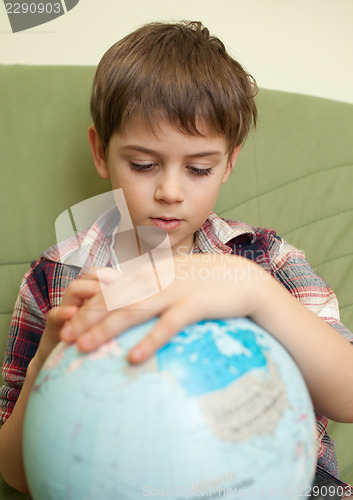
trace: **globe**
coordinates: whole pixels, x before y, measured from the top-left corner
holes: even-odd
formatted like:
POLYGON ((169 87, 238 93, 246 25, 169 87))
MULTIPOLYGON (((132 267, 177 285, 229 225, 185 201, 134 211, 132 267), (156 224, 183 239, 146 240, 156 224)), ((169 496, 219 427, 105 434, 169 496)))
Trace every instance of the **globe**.
POLYGON ((312 403, 300 372, 287 351, 269 334, 246 318, 204 321, 186 327, 149 360, 140 365, 129 365, 124 354, 150 331, 156 319, 135 327, 88 354, 79 353, 74 345, 58 344, 36 379, 26 410, 23 443, 24 462, 30 490, 34 500, 136 500, 148 497, 201 498, 269 496, 284 499, 300 498, 311 487, 316 463, 316 427, 312 403))

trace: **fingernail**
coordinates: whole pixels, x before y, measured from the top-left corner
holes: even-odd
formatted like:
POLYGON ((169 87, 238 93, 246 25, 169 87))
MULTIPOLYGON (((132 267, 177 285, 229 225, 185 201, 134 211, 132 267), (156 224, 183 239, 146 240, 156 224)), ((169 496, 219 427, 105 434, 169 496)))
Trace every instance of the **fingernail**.
POLYGON ((93 344, 93 338, 91 334, 86 334, 80 337, 79 337, 78 341, 77 341, 79 349, 88 350, 89 350, 92 348, 93 344))
POLYGON ((61 334, 61 339, 66 342, 69 342, 73 340, 73 330, 71 326, 69 325, 67 325, 62 329, 61 334))
POLYGON ((131 350, 128 356, 129 360, 133 362, 134 363, 139 363, 143 361, 143 358, 144 354, 142 349, 140 348, 133 348, 135 349, 131 350))

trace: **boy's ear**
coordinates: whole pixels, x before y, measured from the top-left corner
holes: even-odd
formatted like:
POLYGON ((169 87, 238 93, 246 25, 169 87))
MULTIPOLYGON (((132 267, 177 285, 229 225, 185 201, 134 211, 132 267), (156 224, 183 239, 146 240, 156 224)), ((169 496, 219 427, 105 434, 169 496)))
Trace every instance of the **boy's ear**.
POLYGON ((91 149, 94 162, 98 173, 101 177, 106 179, 110 178, 110 175, 108 167, 101 140, 94 126, 95 125, 91 125, 88 130, 88 136, 89 142, 91 149))
POLYGON ((229 158, 226 170, 223 178, 222 183, 225 183, 233 170, 237 157, 241 148, 241 145, 238 145, 233 151, 233 152, 229 158))

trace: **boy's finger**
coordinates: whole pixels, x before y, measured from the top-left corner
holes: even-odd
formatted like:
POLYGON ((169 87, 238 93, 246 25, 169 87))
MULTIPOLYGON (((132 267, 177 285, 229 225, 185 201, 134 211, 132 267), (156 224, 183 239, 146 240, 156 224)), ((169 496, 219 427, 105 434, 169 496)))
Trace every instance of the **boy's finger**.
POLYGON ((47 325, 50 325, 52 327, 60 328, 65 322, 70 320, 74 315, 77 311, 77 306, 65 306, 61 305, 63 306, 54 307, 48 312, 47 317, 47 325))
MULTIPOLYGON (((100 293, 90 299, 83 305, 70 323, 65 328, 61 333, 61 338, 67 342, 78 341, 78 347, 88 351, 97 347, 105 341, 112 338, 133 326, 159 314, 165 308, 166 300, 164 294, 155 294, 155 295, 123 307, 118 307, 112 310, 108 310, 106 302, 106 295, 100 293)), ((108 287, 110 295, 114 298, 114 293, 116 296, 116 303, 120 297, 126 298, 126 290, 115 281, 108 287)))
POLYGON ((94 280, 80 279, 72 282, 68 287, 66 292, 63 297, 62 305, 69 306, 75 306, 80 307, 84 301, 92 297, 97 294, 101 293, 101 286, 99 281, 94 280))
POLYGON ((200 319, 188 305, 184 302, 181 302, 168 309, 159 319, 149 334, 143 339, 132 349, 128 353, 127 358, 131 363, 136 364, 140 363, 146 360, 151 356, 159 349, 169 342, 171 338, 181 331, 185 326, 200 319))
MULTIPOLYGON (((67 342, 77 342, 77 346, 80 350, 88 352, 98 347, 106 341, 111 339, 132 327, 153 317, 158 316, 171 307, 174 301, 167 289, 154 295, 133 304, 113 310, 108 311, 103 293, 88 300, 86 304, 81 307, 71 322, 61 331, 60 335, 63 340, 67 342)), ((115 293, 122 293, 118 286, 115 293)), ((115 290, 110 286, 110 291, 115 290)))
POLYGON ((111 312, 103 317, 92 326, 85 332, 77 337, 77 346, 80 351, 87 352, 96 349, 105 342, 113 338, 138 323, 141 323, 150 319, 153 315, 152 309, 135 308, 137 309, 123 309, 111 312))
POLYGON ((81 335, 86 333, 93 327, 101 322, 108 313, 102 293, 96 293, 93 297, 87 296, 88 301, 78 309, 77 313, 68 324, 67 323, 60 333, 60 336, 63 341, 71 343, 77 340, 81 335))

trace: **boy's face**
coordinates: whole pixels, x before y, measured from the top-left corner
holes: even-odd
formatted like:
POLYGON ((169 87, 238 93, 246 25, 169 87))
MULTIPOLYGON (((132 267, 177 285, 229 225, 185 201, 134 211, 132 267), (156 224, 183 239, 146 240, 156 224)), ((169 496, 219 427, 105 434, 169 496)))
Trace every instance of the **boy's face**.
POLYGON ((221 136, 208 133, 206 128, 202 129, 203 136, 194 136, 185 134, 167 122, 162 122, 154 131, 142 120, 132 119, 123 132, 114 134, 110 141, 105 159, 100 140, 93 126, 89 129, 89 138, 97 170, 102 177, 110 178, 113 189, 122 188, 134 226, 157 226, 167 231, 173 251, 187 253, 192 249, 195 231, 203 224, 213 209, 221 184, 225 182, 232 170, 239 148, 229 158, 225 139, 221 136))

